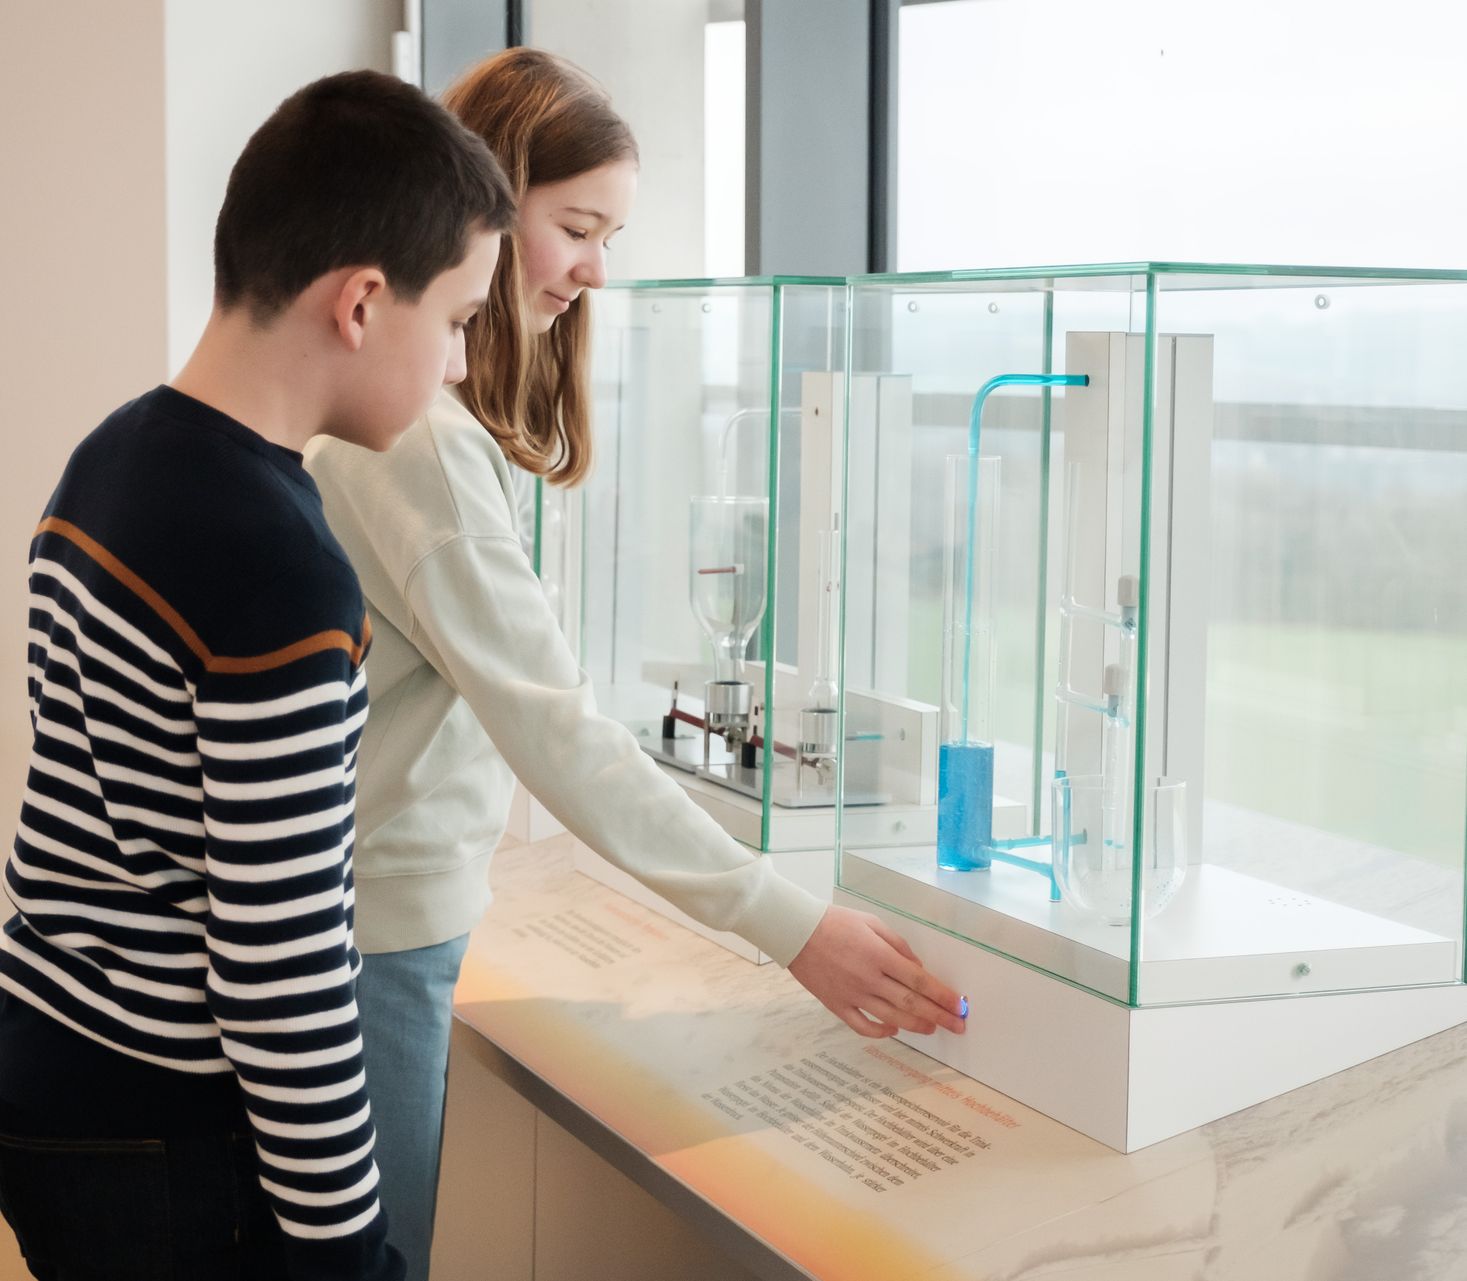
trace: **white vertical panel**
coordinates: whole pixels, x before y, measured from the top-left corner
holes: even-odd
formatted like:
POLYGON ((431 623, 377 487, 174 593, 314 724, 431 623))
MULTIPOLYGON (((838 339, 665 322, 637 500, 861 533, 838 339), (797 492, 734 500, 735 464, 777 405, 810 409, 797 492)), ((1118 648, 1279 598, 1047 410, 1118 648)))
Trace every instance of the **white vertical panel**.
POLYGON ((835 529, 842 512, 844 396, 843 374, 821 371, 802 374, 800 418, 800 506, 798 578, 798 698, 803 699, 820 672, 822 658, 818 651, 821 609, 825 608, 825 596, 820 579, 819 543, 821 533, 835 529))

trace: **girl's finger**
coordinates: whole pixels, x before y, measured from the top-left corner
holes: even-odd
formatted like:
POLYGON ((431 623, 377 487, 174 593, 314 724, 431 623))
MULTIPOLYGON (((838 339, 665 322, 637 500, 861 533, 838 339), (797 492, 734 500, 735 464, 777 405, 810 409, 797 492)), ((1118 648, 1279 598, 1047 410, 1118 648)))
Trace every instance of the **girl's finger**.
POLYGON ((894 1025, 904 1030, 924 1035, 932 1033, 937 1025, 933 1020, 904 1008, 900 1003, 894 1004, 875 994, 861 1001, 860 1008, 871 1017, 886 1025, 894 1025))
POLYGON ((853 1030, 863 1037, 878 1039, 894 1036, 898 1029, 896 1025, 877 1021, 853 1006, 839 1013, 842 1020, 853 1030))

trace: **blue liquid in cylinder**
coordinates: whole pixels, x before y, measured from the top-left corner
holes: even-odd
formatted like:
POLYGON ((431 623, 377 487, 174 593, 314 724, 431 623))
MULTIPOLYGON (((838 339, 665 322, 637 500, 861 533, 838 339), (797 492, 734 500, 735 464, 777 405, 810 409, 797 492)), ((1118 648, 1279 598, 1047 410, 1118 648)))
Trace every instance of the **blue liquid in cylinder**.
POLYGON ((941 744, 940 748, 937 856, 939 868, 959 871, 987 869, 991 864, 994 749, 992 744, 975 742, 941 744))

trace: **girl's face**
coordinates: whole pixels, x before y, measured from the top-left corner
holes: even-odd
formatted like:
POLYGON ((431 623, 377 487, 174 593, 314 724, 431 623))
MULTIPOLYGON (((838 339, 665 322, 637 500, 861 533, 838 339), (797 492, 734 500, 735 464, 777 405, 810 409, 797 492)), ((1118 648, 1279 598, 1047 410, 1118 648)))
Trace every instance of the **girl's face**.
POLYGON ((583 290, 602 288, 607 278, 606 257, 611 239, 627 221, 636 194, 637 168, 630 158, 614 161, 558 182, 531 186, 522 200, 515 236, 522 259, 530 323, 535 333, 546 333, 583 290))

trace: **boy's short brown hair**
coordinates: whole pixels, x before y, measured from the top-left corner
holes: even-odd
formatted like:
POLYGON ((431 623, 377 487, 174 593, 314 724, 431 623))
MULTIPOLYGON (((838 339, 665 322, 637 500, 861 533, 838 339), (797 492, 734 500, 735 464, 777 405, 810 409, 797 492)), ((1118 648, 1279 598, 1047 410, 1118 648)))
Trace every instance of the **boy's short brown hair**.
POLYGON ((232 169, 214 234, 215 302, 225 310, 247 305, 255 321, 267 323, 321 275, 344 266, 379 266, 395 294, 414 303, 436 276, 462 262, 473 230, 504 231, 512 225, 516 204, 507 178, 483 141, 420 90, 394 77, 373 71, 352 71, 319 79, 288 97, 252 136, 232 169))

